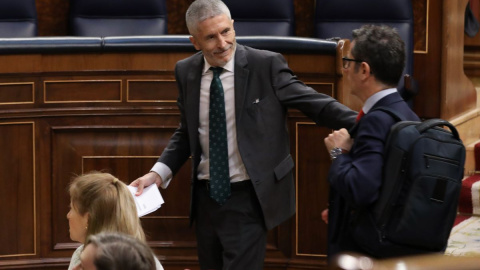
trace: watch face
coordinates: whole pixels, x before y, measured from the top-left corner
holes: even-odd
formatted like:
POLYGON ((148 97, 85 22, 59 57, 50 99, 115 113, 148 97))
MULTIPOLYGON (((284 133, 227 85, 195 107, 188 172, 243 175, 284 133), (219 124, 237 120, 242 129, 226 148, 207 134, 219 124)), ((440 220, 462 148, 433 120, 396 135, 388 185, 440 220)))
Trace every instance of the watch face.
POLYGON ((334 147, 334 148, 330 150, 330 156, 332 160, 336 159, 338 156, 338 155, 342 154, 342 149, 338 147, 334 147))

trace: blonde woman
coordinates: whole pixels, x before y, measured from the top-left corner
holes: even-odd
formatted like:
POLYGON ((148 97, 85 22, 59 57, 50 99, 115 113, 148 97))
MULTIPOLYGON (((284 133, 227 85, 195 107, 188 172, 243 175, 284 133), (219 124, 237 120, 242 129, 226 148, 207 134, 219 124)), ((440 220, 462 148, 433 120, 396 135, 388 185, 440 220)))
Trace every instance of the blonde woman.
MULTIPOLYGON (((83 244, 73 253, 68 270, 71 270, 80 263, 80 255, 83 249, 83 245, 88 237, 103 232, 115 232, 130 235, 139 240, 145 242, 145 235, 138 216, 134 200, 126 185, 111 174, 94 171, 74 178, 70 185, 69 190, 71 200, 70 205, 70 210, 66 216, 69 221, 70 237, 73 240, 83 244)), ((156 270, 164 270, 155 255, 156 270)))

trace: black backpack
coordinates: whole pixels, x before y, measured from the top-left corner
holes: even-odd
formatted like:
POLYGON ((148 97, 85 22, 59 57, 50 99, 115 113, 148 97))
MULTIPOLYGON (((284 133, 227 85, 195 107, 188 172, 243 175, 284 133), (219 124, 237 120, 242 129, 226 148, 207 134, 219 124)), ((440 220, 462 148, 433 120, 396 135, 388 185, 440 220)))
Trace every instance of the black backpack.
POLYGON ((415 121, 404 121, 403 116, 390 108, 383 107, 377 109, 388 113, 398 122, 392 126, 386 142, 384 172, 382 185, 379 198, 372 207, 365 209, 356 209, 352 224, 352 234, 357 243, 368 253, 373 256, 379 258, 391 257, 444 251, 457 213, 457 206, 460 193, 462 179, 464 175, 465 148, 455 127, 447 121, 440 119, 432 119, 421 122, 415 121), (445 130, 442 126, 448 127, 451 131, 445 130))

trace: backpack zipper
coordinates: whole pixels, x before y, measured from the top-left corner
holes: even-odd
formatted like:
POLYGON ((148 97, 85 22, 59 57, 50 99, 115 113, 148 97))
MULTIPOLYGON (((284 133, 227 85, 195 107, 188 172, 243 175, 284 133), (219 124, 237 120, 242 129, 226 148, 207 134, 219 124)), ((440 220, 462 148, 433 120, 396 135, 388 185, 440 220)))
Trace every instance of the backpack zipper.
POLYGON ((460 163, 456 160, 451 159, 443 157, 428 154, 424 154, 425 162, 426 169, 430 167, 430 163, 429 161, 430 159, 435 160, 441 161, 441 162, 453 164, 459 166, 460 163))

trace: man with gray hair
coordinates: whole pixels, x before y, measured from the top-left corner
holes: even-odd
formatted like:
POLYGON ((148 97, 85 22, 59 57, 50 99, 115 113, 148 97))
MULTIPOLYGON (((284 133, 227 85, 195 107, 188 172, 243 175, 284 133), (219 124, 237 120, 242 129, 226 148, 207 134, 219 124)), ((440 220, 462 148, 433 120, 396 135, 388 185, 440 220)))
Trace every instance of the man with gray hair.
POLYGON ((254 270, 263 268, 267 235, 267 230, 275 227, 295 214, 295 190, 293 175, 294 162, 290 152, 287 124, 287 109, 292 108, 300 110, 318 124, 334 129, 352 127, 356 113, 329 96, 317 92, 297 79, 281 54, 251 48, 236 43, 233 21, 225 4, 218 0, 195 0, 186 12, 186 22, 191 35, 190 41, 199 52, 177 63, 175 73, 179 91, 178 105, 181 113, 180 127, 175 131, 168 145, 150 172, 132 182, 131 186, 137 186, 139 195, 145 186, 153 184, 166 188, 173 176, 188 159, 192 157, 192 197, 191 220, 195 220, 199 260, 202 269, 254 270))

